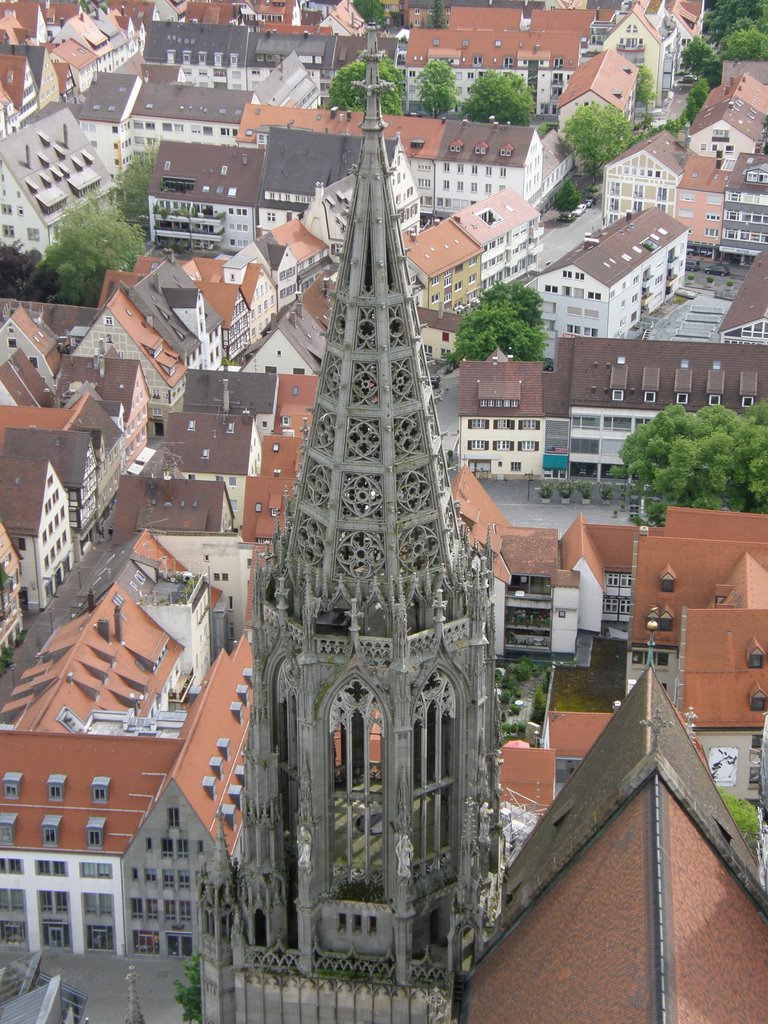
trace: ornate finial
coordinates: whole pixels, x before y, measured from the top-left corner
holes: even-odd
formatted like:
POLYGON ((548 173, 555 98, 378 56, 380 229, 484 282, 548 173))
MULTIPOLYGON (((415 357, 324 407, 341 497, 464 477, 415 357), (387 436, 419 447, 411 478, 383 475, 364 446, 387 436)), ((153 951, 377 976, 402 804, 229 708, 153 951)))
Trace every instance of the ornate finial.
POLYGON ((658 748, 658 740, 662 729, 669 726, 670 722, 664 719, 659 708, 655 707, 651 716, 649 719, 641 719, 639 724, 647 727, 651 730, 652 736, 652 743, 651 750, 655 752, 658 748))
POLYGON ((648 632, 648 640, 647 649, 646 668, 651 668, 653 665, 654 636, 658 626, 659 608, 655 605, 650 607, 646 616, 646 628, 648 632))
POLYGON ((212 873, 215 880, 219 885, 228 877, 230 864, 224 833, 224 816, 220 807, 216 814, 216 833, 215 846, 212 864, 212 873))
POLYGON ((382 82, 379 78, 379 65, 382 55, 378 48, 378 26, 368 24, 366 28, 366 50, 363 55, 366 67, 365 81, 352 83, 356 87, 361 88, 365 95, 366 99, 365 115, 361 124, 362 131, 380 131, 384 126, 381 115, 380 92, 385 91, 390 91, 394 88, 390 82, 382 82))
POLYGON ((126 1018, 126 1024, 145 1024, 144 1018, 138 1001, 137 988, 138 975, 134 965, 130 965, 126 979, 128 983, 128 1015, 126 1018))
POLYGON ((688 709, 685 713, 684 717, 686 721, 686 730, 690 738, 693 738, 695 731, 694 723, 698 716, 696 714, 690 705, 688 709))

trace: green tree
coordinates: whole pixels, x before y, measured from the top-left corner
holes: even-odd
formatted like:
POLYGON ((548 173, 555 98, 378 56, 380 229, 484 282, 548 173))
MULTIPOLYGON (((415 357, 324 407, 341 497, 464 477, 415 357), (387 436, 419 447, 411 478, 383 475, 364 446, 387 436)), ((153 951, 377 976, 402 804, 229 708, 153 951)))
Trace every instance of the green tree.
POLYGON ((700 37, 694 37, 684 49, 681 58, 681 66, 684 71, 698 78, 706 78, 711 89, 720 83, 722 67, 722 61, 713 47, 700 37))
POLYGON ((185 960, 184 965, 184 980, 174 979, 174 999, 182 1007, 183 1015, 182 1022, 195 1022, 201 1024, 202 1020, 200 963, 200 954, 195 954, 185 960))
POLYGON ((59 277, 58 301, 76 305, 96 305, 105 271, 109 269, 130 270, 144 249, 144 235, 140 228, 127 224, 117 207, 107 196, 87 198, 67 210, 58 226, 56 241, 49 247, 41 267, 55 270, 59 277))
POLYGON ((710 88, 708 82, 705 78, 700 78, 694 84, 689 91, 686 102, 684 115, 687 122, 691 125, 707 98, 710 92, 710 88))
POLYGON ((644 120, 650 121, 652 108, 655 103, 656 93, 653 76, 649 68, 645 65, 641 65, 638 69, 635 90, 635 104, 643 107, 645 114, 644 120))
POLYGON ((722 44, 722 57, 727 60, 768 60, 768 34, 753 26, 735 29, 725 37, 722 44))
POLYGON ((384 25, 386 18, 385 10, 380 0, 355 0, 354 7, 367 24, 374 24, 380 26, 384 25))
POLYGON ((447 18, 445 8, 444 0, 430 0, 429 11, 427 17, 427 27, 431 29, 443 29, 447 27, 447 18))
POLYGON ((463 116, 475 122, 488 122, 493 115, 498 122, 516 125, 528 125, 533 111, 533 99, 528 85, 516 74, 504 74, 497 71, 488 71, 483 75, 476 79, 470 88, 468 97, 462 109, 463 116))
POLYGON ((464 359, 475 360, 485 360, 496 348, 520 361, 540 361, 544 356, 546 334, 542 325, 541 311, 542 301, 537 291, 518 282, 497 283, 483 293, 477 306, 463 315, 454 346, 448 357, 449 361, 457 363, 464 359))
POLYGON ((129 163, 116 176, 112 191, 112 198, 127 223, 140 227, 146 232, 149 226, 148 195, 152 176, 159 146, 158 142, 152 142, 143 151, 134 153, 129 163))
POLYGON ((705 17, 704 26, 706 35, 716 43, 720 42, 736 28, 740 29, 745 26, 759 24, 765 18, 765 9, 764 0, 717 0, 707 10, 705 17))
POLYGON ((58 278, 56 274, 46 270, 45 266, 40 263, 41 255, 37 250, 22 251, 18 242, 17 244, 0 246, 0 297, 4 298, 37 301, 51 301, 55 298, 58 287, 58 278))
POLYGON ((722 787, 718 787, 718 791, 737 827, 750 847, 755 848, 758 833, 758 819, 756 807, 748 801, 737 797, 722 787))
POLYGON ((639 427, 625 440, 620 453, 623 465, 618 473, 631 477, 635 485, 646 497, 646 515, 653 522, 662 522, 668 505, 764 513, 768 512, 768 406, 762 404, 750 408, 740 415, 722 406, 707 406, 695 413, 687 413, 681 405, 669 406, 647 423, 639 427))
POLYGON ((591 103, 578 108, 565 123, 563 134, 566 141, 571 145, 588 172, 594 176, 605 163, 613 159, 629 146, 632 140, 631 129, 625 117, 617 108, 591 103))
MULTIPOLYGON (((330 84, 328 106, 348 110, 365 110, 365 98, 362 89, 355 87, 352 83, 363 82, 365 78, 365 66, 363 60, 357 60, 341 68, 334 76, 330 84)), ((391 90, 382 91, 381 96, 382 113, 392 115, 400 115, 402 111, 403 74, 397 69, 390 59, 384 56, 379 65, 379 75, 382 80, 389 82, 394 86, 391 90)))
POLYGON ((562 213, 568 213, 573 211, 581 202, 581 196, 578 190, 571 180, 567 179, 555 195, 553 202, 554 209, 562 213))
POLYGON ((444 60, 429 60, 418 76, 417 81, 418 92, 421 105, 430 116, 435 117, 456 107, 458 100, 454 71, 444 60))
POLYGON ((530 721, 539 725, 543 724, 546 711, 547 696, 547 692, 543 684, 538 684, 535 689, 532 702, 532 708, 530 716, 530 721))

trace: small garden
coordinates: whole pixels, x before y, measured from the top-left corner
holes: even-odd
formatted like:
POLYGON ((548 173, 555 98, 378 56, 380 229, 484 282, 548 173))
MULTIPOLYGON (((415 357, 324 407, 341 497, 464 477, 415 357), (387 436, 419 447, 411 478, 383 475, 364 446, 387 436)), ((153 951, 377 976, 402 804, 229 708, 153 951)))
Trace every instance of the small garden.
POLYGON ((535 662, 525 656, 513 663, 498 666, 495 671, 495 680, 500 708, 500 730, 502 743, 524 734, 527 721, 533 721, 540 725, 544 718, 551 665, 547 663, 535 662), (525 721, 520 720, 520 713, 523 708, 515 703, 521 699, 523 684, 532 682, 536 685, 533 694, 531 712, 525 721))

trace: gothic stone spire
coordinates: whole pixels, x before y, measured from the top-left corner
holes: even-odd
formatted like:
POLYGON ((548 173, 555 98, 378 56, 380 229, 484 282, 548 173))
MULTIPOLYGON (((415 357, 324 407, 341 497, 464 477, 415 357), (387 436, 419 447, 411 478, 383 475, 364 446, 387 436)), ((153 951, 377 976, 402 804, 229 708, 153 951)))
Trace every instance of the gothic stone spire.
POLYGON ((425 357, 418 340, 419 329, 384 144, 380 102, 379 53, 375 29, 369 31, 365 65, 366 112, 362 122, 363 138, 346 244, 342 257, 310 437, 304 457, 288 554, 292 567, 320 572, 324 581, 340 581, 350 590, 369 591, 374 580, 404 581, 415 576, 449 574, 458 534, 425 357))

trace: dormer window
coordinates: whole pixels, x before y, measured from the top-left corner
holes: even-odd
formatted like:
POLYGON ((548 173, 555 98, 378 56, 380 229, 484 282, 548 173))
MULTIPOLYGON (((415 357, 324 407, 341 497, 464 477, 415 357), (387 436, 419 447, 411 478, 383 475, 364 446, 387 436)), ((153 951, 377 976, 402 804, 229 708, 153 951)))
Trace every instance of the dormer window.
POLYGON ((644 391, 644 402, 649 403, 656 403, 657 394, 655 391, 644 391))
POLYGON ((710 394, 708 400, 710 406, 720 405, 722 397, 720 394, 710 394))
POLYGON ((658 627, 659 631, 671 631, 673 624, 673 615, 671 610, 666 605, 661 611, 658 618, 658 627))
POLYGON ((92 802, 97 803, 105 803, 108 801, 110 780, 109 777, 95 777, 92 782, 91 790, 92 798, 92 802))
POLYGON ((512 153, 511 148, 507 147, 502 147, 499 151, 499 155, 502 157, 511 157, 512 153))
POLYGON ((614 389, 612 392, 612 400, 618 402, 624 400, 624 391, 621 389, 614 389))
POLYGON ((670 593, 674 592, 676 577, 674 573, 668 568, 667 568, 660 578, 659 582, 661 592, 670 593))
POLYGON ((748 667, 752 669, 759 669, 763 667, 764 658, 764 654, 761 650, 753 649, 748 653, 748 667))
POLYGON ((6 772, 3 777, 3 799, 14 800, 19 799, 22 774, 18 772, 6 772))
POLYGON ((61 774, 54 774, 49 776, 47 781, 48 801, 63 801, 66 776, 61 774))
POLYGON ((755 688, 750 695, 750 711, 765 712, 766 708, 766 695, 761 689, 755 688))
POLYGON ((41 832, 42 846, 53 847, 58 846, 59 838, 59 832, 61 820, 61 816, 57 815, 45 815, 42 821, 41 832))
POLYGON ((103 849, 104 833, 106 818, 100 818, 92 817, 88 819, 86 826, 86 837, 87 847, 93 849, 103 849))
POLYGON ((0 813, 0 846, 11 846, 14 842, 15 825, 17 817, 17 813, 0 813))
POLYGON ((682 392, 678 392, 676 395, 676 404, 685 405, 688 403, 689 399, 688 393, 682 392))

